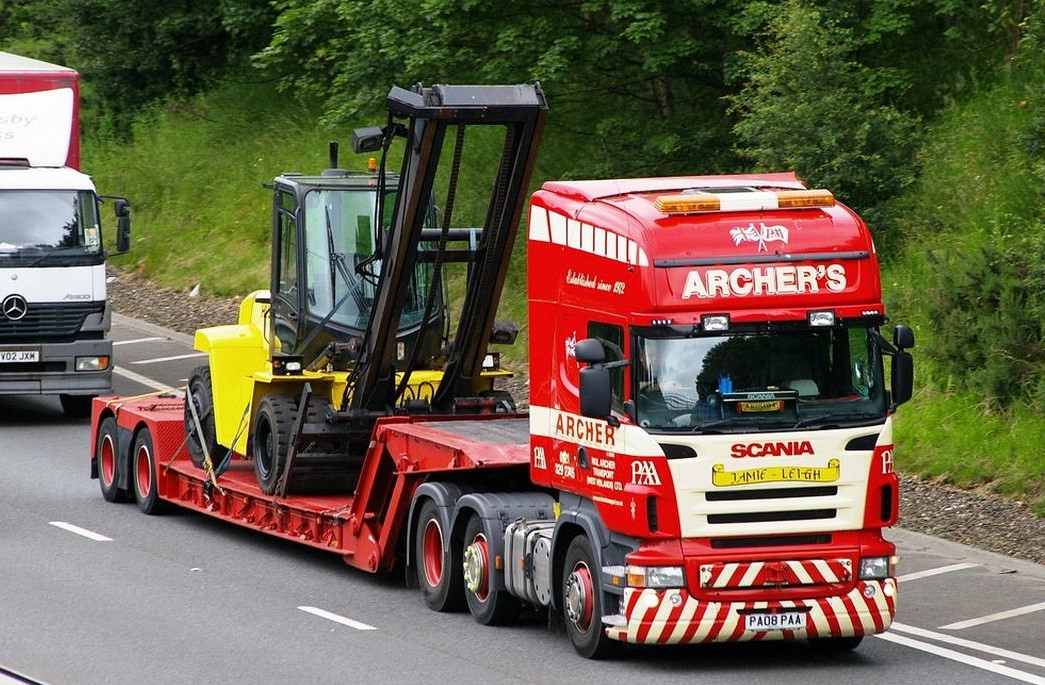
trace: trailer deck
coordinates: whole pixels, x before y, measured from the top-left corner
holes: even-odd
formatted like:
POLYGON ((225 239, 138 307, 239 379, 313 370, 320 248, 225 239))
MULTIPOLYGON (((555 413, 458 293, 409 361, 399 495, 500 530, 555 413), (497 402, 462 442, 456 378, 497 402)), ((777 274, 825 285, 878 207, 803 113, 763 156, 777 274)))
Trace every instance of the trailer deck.
MULTIPOLYGON (((312 547, 340 554, 348 564, 369 571, 387 570, 395 563, 396 542, 405 523, 415 489, 432 475, 452 476, 454 472, 527 467, 530 458, 527 415, 395 416, 379 419, 354 492, 318 495, 266 495, 259 489, 251 461, 236 453, 215 482, 209 481, 206 472, 191 463, 184 439, 184 397, 179 392, 130 400, 96 399, 93 432, 97 436, 99 424, 109 415, 116 418, 118 434, 117 458, 122 469, 140 468, 154 458, 157 494, 165 502, 312 547), (132 446, 143 430, 151 437, 154 455, 134 455, 132 446)), ((99 469, 97 440, 92 453, 92 466, 99 469)))

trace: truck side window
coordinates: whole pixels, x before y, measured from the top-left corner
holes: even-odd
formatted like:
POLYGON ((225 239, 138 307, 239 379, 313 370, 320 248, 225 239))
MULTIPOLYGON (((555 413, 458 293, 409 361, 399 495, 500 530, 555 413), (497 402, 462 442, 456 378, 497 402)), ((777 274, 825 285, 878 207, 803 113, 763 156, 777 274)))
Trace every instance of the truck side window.
MULTIPOLYGON (((622 326, 601 322, 591 321, 588 325, 588 337, 596 339, 600 341, 605 352, 605 358, 607 362, 618 361, 624 358, 623 348, 624 340, 624 330, 622 326)), ((622 399, 624 395, 624 366, 610 369, 612 395, 612 409, 619 412, 623 411, 622 399)))

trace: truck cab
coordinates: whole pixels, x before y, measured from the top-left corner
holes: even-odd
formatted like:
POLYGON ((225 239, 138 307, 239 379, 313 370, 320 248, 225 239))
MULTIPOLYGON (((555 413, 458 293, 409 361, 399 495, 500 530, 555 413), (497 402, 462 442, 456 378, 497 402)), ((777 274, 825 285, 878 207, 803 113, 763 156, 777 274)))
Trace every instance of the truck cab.
POLYGON ((894 548, 880 533, 898 520, 898 481, 893 469, 892 412, 911 395, 913 334, 900 325, 887 340, 877 257, 867 225, 826 191, 808 189, 793 173, 546 183, 533 197, 528 231, 530 270, 532 481, 579 497, 588 516, 605 528, 602 567, 622 564, 616 587, 608 576, 603 585, 620 606, 604 612, 608 635, 627 641, 730 639, 719 631, 760 632, 767 638, 817 634, 852 641, 889 627, 895 594, 894 548), (702 613, 709 601, 735 605, 681 628, 676 614, 627 610, 649 588, 651 607, 667 601, 702 613), (838 629, 830 603, 855 602, 854 617, 838 629))
MULTIPOLYGON (((89 416, 92 397, 112 392, 112 345, 108 337, 111 315, 106 295, 106 251, 103 246, 102 196, 98 194, 91 178, 79 171, 78 75, 74 70, 0 52, 0 102, 6 115, 0 119, 0 394, 58 394, 66 414, 75 417, 89 416)), ((128 250, 130 229, 129 205, 125 198, 111 198, 116 219, 116 252, 128 250)))

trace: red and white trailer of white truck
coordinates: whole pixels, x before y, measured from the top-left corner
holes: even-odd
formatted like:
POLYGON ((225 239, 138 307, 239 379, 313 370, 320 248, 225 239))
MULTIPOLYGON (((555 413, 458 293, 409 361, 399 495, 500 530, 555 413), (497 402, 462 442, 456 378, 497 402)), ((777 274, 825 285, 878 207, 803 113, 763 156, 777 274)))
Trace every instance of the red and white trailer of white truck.
MULTIPOLYGON (((809 190, 792 173, 551 182, 532 195, 527 221, 530 413, 498 412, 509 405, 455 398, 449 411, 437 411, 439 392, 419 393, 373 421, 358 451, 349 490, 312 496, 261 487, 256 461, 288 445, 273 428, 273 405, 294 412, 292 400, 308 378, 329 381, 270 350, 260 370, 242 383, 288 388, 279 403, 247 391, 251 448, 235 451, 220 476, 200 459, 186 428, 207 423, 192 414, 222 403, 217 379, 213 399, 186 402, 182 394, 94 401, 92 468, 109 500, 131 493, 148 514, 176 505, 337 554, 355 568, 382 573, 405 561, 429 606, 442 611, 466 604, 476 620, 489 625, 513 620, 523 603, 561 614, 574 648, 585 657, 607 656, 619 642, 654 644, 806 638, 832 648, 853 648, 863 636, 888 630, 896 609, 895 548, 881 533, 898 520, 898 481, 893 469, 892 413, 912 392, 911 331, 898 325, 889 341, 879 331, 886 321, 874 244, 863 220, 823 190, 809 190)), ((196 346, 210 351, 212 362, 257 338, 269 341, 280 283, 274 275, 273 290, 244 300, 239 325, 199 332, 196 346)), ((450 87, 415 102, 403 96, 389 109, 445 121, 487 101, 484 117, 511 99, 502 92, 455 98, 450 87)), ((361 412, 336 407, 320 419, 304 394, 291 433, 331 442, 337 425, 360 421, 361 412)), ((539 90, 522 98, 536 112, 544 107, 539 90)), ((398 208, 420 192, 402 183, 398 208)), ((505 203, 511 229, 522 201, 505 203)), ((334 378, 332 398, 354 392, 334 378)), ((485 357, 485 335, 475 357, 485 357)))

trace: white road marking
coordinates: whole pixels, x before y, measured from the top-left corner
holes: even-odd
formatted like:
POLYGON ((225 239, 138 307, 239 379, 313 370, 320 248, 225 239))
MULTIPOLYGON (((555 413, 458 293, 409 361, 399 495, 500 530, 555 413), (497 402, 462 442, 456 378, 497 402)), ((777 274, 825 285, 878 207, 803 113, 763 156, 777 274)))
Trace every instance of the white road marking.
POLYGON ((974 618, 945 625, 939 628, 943 630, 960 630, 996 621, 1039 611, 1045 610, 1045 602, 1035 604, 1026 606, 992 614, 978 618, 974 618))
POLYGON ((155 390, 162 391, 172 389, 170 386, 117 366, 113 368, 113 373, 155 390))
MULTIPOLYGON (((1045 678, 986 660, 949 649, 890 632, 876 634, 877 638, 905 646, 984 670, 988 671, 1034 685, 1045 685, 1045 678)), ((895 622, 892 628, 896 628, 895 622)))
POLYGON ((58 521, 49 522, 49 524, 56 527, 95 541, 111 541, 112 539, 108 537, 66 522, 58 521))
POLYGON ((161 337, 147 337, 145 338, 134 339, 130 340, 116 341, 113 342, 113 346, 120 346, 124 345, 163 340, 165 339, 161 337))
POLYGON ((177 360, 200 357, 207 356, 207 353, 203 352, 197 352, 193 353, 165 357, 134 361, 130 363, 138 365, 151 364, 177 360))
POLYGON ((890 629, 917 637, 934 640, 964 648, 983 652, 990 655, 1037 666, 1045 668, 1045 659, 1024 654, 982 643, 900 623, 894 622, 890 629))
POLYGON ((981 564, 965 562, 912 573, 897 577, 897 582, 902 582, 924 578, 946 573, 963 570, 980 566, 981 564))
POLYGON ((310 614, 362 631, 378 630, 376 627, 314 607, 308 606, 299 606, 298 609, 310 614))

